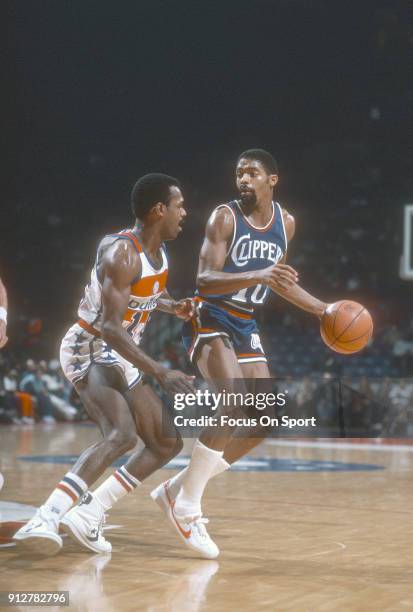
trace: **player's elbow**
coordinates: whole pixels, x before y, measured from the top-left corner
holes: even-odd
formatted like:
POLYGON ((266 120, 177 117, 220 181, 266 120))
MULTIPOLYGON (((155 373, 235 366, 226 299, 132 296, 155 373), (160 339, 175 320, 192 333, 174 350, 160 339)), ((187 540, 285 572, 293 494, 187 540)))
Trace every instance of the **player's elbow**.
POLYGON ((214 291, 213 285, 213 281, 211 278, 210 274, 207 272, 202 272, 197 275, 196 284, 197 288, 200 292, 204 294, 213 293, 214 291))

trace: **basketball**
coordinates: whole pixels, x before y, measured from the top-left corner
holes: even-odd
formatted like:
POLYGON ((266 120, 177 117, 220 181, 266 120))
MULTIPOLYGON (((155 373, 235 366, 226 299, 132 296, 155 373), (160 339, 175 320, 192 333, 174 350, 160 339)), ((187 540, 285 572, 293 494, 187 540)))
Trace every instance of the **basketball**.
POLYGON ((342 300, 329 305, 321 318, 320 331, 323 340, 327 346, 338 353, 347 354, 355 353, 361 350, 366 346, 372 335, 373 329, 373 322, 370 314, 364 306, 356 302, 348 300, 342 300))

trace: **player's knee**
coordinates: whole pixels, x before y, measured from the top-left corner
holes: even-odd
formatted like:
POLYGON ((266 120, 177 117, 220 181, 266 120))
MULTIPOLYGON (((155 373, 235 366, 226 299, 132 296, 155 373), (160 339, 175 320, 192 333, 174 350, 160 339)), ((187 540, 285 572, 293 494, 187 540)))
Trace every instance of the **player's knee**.
POLYGON ((138 441, 138 438, 135 432, 130 431, 126 430, 116 430, 109 438, 110 445, 112 450, 115 454, 127 452, 128 450, 132 450, 136 445, 138 441))
POLYGON ((180 438, 163 438, 162 440, 158 440, 156 444, 156 454, 164 460, 170 460, 182 451, 183 445, 182 439, 180 438))

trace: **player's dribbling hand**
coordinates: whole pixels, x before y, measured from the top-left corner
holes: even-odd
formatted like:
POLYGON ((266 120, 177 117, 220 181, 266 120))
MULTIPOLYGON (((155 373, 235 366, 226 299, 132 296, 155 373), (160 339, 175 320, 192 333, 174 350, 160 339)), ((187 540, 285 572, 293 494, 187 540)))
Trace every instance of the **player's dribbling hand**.
POLYGON ((186 298, 177 302, 174 309, 176 316, 186 321, 193 317, 195 313, 195 301, 191 298, 186 298))
POLYGON ((3 348, 6 344, 8 340, 8 338, 6 332, 6 325, 4 321, 2 320, 0 320, 0 349, 3 348))
POLYGON ((284 264, 275 264, 268 267, 261 271, 261 278, 260 283, 268 285, 274 291, 281 289, 287 290, 297 283, 298 279, 298 274, 295 269, 288 265, 284 264))
POLYGON ((193 381, 195 377, 185 374, 178 370, 171 370, 165 369, 157 376, 157 380, 163 389, 169 394, 180 393, 194 393, 193 381))

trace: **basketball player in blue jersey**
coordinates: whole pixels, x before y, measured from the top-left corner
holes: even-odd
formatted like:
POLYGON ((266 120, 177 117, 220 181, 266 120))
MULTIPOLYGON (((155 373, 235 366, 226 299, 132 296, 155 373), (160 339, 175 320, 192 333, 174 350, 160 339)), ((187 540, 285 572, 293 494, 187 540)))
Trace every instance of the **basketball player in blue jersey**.
POLYGON ((138 180, 132 192, 132 207, 136 220, 133 228, 105 236, 99 245, 95 263, 78 310, 78 321, 68 330, 61 344, 61 364, 66 376, 74 385, 90 417, 99 427, 103 438, 82 453, 73 467, 64 476, 31 520, 15 533, 14 541, 32 551, 43 554, 55 554, 62 546, 59 525, 79 544, 95 552, 109 552, 112 546, 102 535, 105 512, 124 496, 136 489, 144 479, 167 462, 181 450, 182 443, 159 399, 150 386, 142 382, 142 373, 152 376, 167 392, 192 392, 192 378, 182 372, 168 369, 152 359, 138 345, 152 311, 157 308, 186 319, 191 313, 191 300, 173 301, 166 290, 168 267, 164 241, 175 239, 181 231, 186 214, 179 182, 174 178, 161 174, 149 174, 138 180), (117 458, 135 447, 139 436, 145 445, 92 492, 88 489, 117 458), (170 436, 164 436, 166 426, 170 436))
MULTIPOLYGON (((239 379, 269 378, 270 374, 254 316, 254 309, 265 302, 271 290, 308 312, 321 317, 327 305, 309 294, 297 285, 298 275, 294 269, 285 264, 288 245, 294 234, 295 219, 273 199, 273 192, 278 180, 277 164, 272 155, 262 149, 250 149, 239 156, 236 171, 236 183, 240 198, 217 207, 209 219, 200 255, 197 279, 197 315, 184 328, 183 340, 192 361, 206 380, 228 380, 227 391, 247 391, 239 379), (231 387, 231 382, 237 379, 237 389, 231 387)), ((205 558, 213 558, 219 555, 219 549, 209 536, 205 527, 206 519, 202 517, 201 498, 209 479, 227 469, 234 462, 259 443, 260 439, 234 436, 234 427, 207 428, 195 444, 189 466, 154 490, 151 495, 164 512, 187 546, 205 558)))

